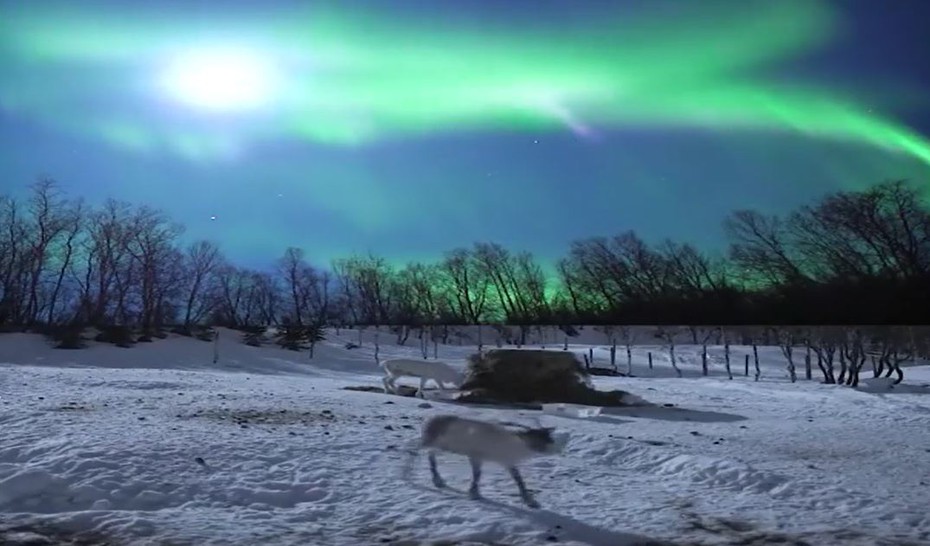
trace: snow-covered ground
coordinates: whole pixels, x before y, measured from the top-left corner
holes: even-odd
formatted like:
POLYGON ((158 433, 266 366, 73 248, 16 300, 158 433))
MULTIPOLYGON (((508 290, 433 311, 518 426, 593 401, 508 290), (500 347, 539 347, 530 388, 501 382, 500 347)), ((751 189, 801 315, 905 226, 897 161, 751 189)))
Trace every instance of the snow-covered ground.
MULTIPOLYGON (((355 332, 332 333, 311 362, 305 354, 241 345, 233 332, 222 331, 218 363, 213 363, 213 343, 174 337, 126 349, 98 345, 79 351, 53 350, 39 335, 0 334, 0 527, 0 545, 47 538, 52 543, 110 544, 495 545, 581 544, 607 546, 650 544, 930 544, 930 368, 907 368, 905 383, 890 391, 883 381, 866 381, 862 389, 822 385, 813 380, 788 383, 778 348, 762 348, 763 380, 742 377, 743 347, 734 348, 735 380, 725 379, 719 347, 711 348, 711 377, 700 377, 700 360, 694 347, 678 347, 685 378, 676 378, 660 348, 636 347, 633 378, 594 378, 598 387, 626 389, 656 405, 605 412, 596 418, 575 419, 522 410, 487 409, 342 389, 351 385, 380 385, 369 339, 359 349, 345 350, 345 341, 358 341, 355 332), (405 452, 423 419, 440 411, 530 422, 535 418, 572 434, 563 455, 532 460, 523 473, 544 508, 526 509, 507 473, 489 466, 483 481, 484 501, 470 501, 464 493, 471 475, 466 459, 440 455, 441 470, 455 490, 434 490, 423 459, 410 484, 400 478, 405 452), (654 352, 654 369, 646 367, 648 351, 654 352)), ((381 336, 381 356, 417 355, 416 339, 399 348, 391 336, 381 336)), ((474 346, 439 346, 440 358, 461 365, 474 346)), ((596 360, 604 362, 604 348, 597 348, 596 360)))

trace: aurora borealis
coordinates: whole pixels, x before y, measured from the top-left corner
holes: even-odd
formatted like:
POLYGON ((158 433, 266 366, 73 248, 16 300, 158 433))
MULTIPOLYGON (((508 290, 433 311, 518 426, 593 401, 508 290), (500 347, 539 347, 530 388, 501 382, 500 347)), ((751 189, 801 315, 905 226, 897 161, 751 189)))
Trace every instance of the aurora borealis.
POLYGON ((777 213, 828 190, 859 187, 889 178, 930 179, 930 70, 924 60, 930 9, 912 1, 705 0, 531 2, 400 1, 332 2, 1 2, 0 7, 0 157, 3 191, 18 191, 41 173, 55 177, 72 194, 96 200, 109 196, 162 208, 188 227, 188 237, 216 239, 233 259, 266 263, 294 244, 319 261, 353 252, 372 252, 397 260, 438 257, 444 250, 485 239, 550 258, 564 252, 570 239, 635 229, 648 238, 670 237, 714 248, 721 243, 721 219, 730 209, 752 207, 777 213))

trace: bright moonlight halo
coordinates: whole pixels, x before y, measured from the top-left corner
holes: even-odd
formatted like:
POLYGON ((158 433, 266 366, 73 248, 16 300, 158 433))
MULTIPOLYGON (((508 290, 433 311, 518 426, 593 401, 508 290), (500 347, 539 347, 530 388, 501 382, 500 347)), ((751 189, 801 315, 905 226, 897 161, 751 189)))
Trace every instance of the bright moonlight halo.
POLYGON ((234 48, 216 49, 194 49, 178 53, 167 64, 161 75, 161 86, 175 99, 191 106, 207 110, 226 111, 251 110, 263 107, 272 101, 278 76, 274 62, 268 57, 256 51, 234 48))

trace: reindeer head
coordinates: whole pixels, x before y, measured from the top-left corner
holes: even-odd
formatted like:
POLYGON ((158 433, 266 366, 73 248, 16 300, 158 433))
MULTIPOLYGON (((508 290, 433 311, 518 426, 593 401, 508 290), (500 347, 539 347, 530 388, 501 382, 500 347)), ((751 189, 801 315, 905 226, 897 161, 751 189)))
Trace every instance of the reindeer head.
POLYGON ((542 455, 559 453, 568 441, 557 438, 553 435, 554 427, 540 427, 538 428, 528 428, 515 433, 524 442, 528 449, 542 455))

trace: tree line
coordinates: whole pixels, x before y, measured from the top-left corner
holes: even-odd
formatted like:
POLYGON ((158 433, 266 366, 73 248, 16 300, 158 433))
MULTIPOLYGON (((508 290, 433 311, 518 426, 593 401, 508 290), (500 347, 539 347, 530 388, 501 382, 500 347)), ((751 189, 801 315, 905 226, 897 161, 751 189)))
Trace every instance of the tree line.
POLYGON ((904 324, 922 322, 930 303, 930 208, 918 186, 904 181, 889 181, 863 190, 835 192, 781 217, 747 209, 733 212, 722 222, 730 244, 726 255, 711 255, 690 244, 668 240, 651 244, 632 231, 575 241, 551 269, 529 252, 513 251, 491 241, 454 249, 432 263, 414 262, 399 267, 376 255, 350 256, 321 267, 301 249, 292 246, 267 270, 243 268, 231 263, 213 241, 182 242, 184 228, 161 211, 110 199, 97 207, 67 196, 56 182, 43 178, 32 185, 25 200, 0 195, 0 329, 21 330, 47 325, 128 326, 146 331, 172 326, 219 325, 244 328, 260 325, 326 325, 547 324, 904 324))

